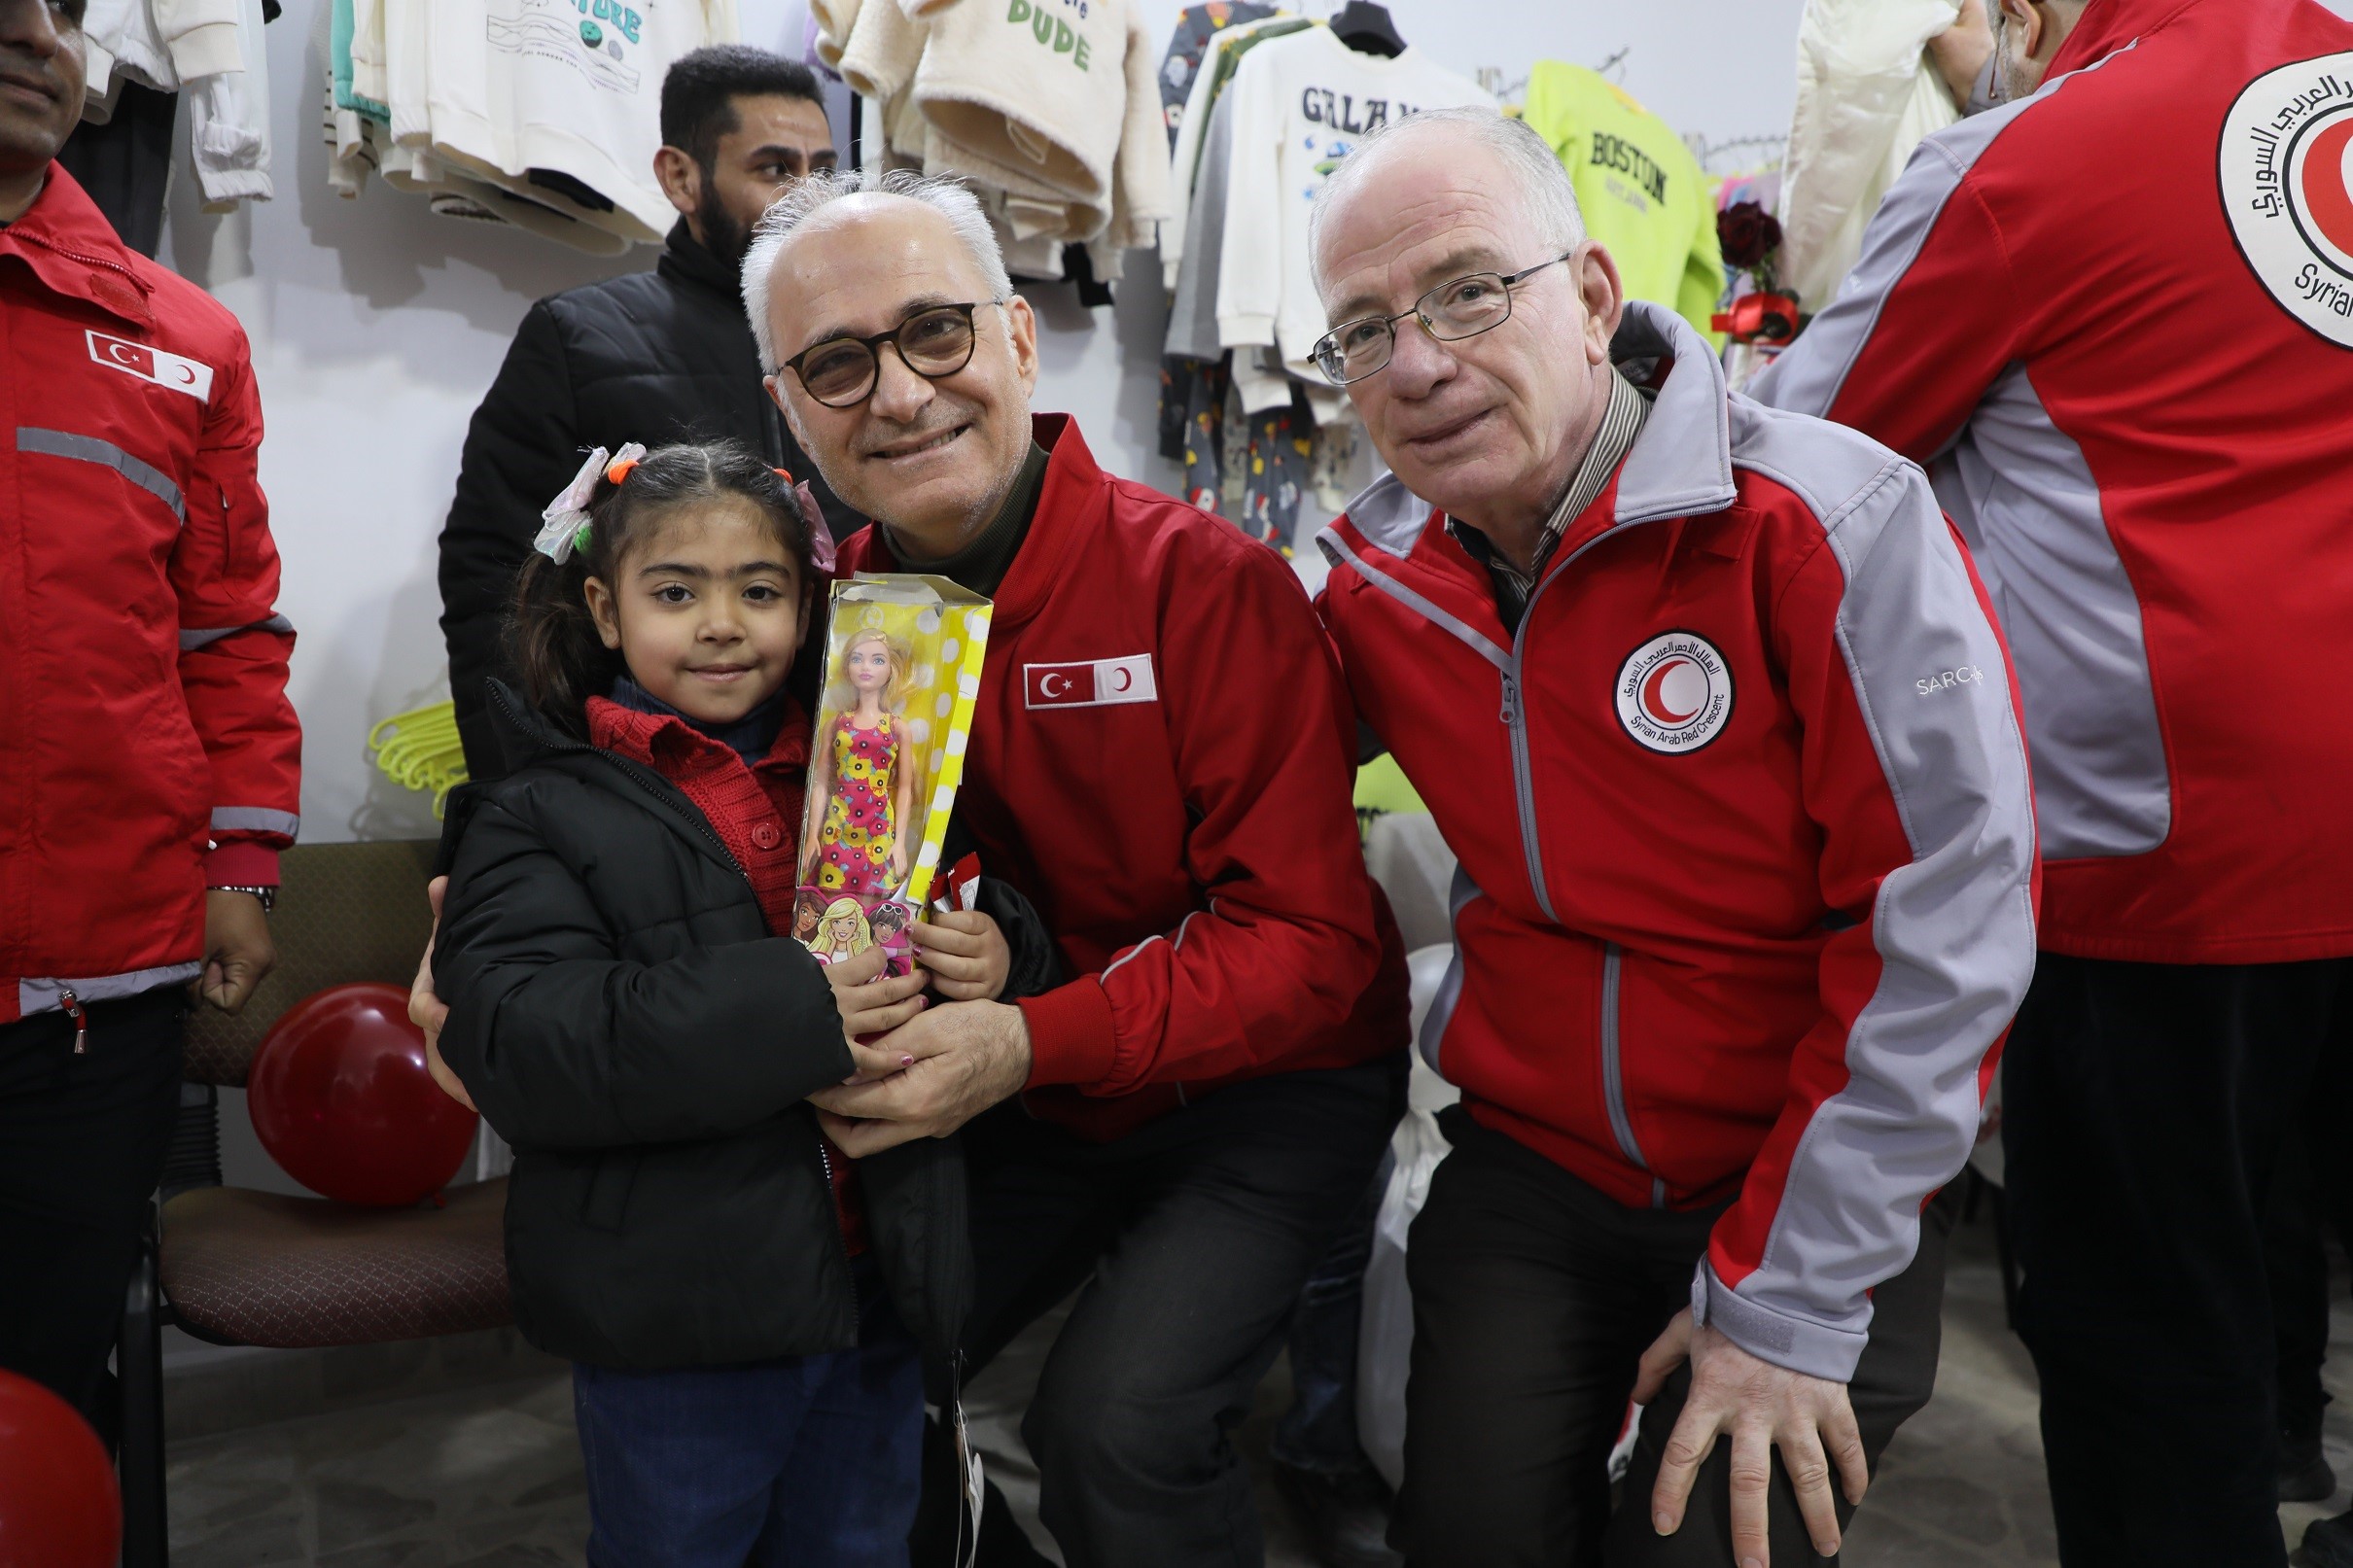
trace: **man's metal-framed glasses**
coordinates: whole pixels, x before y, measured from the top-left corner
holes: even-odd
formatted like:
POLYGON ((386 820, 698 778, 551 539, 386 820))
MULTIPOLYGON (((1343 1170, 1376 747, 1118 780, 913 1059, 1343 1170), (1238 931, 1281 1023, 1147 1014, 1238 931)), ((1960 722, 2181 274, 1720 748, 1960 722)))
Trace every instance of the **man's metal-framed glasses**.
POLYGON ((1387 366, 1393 353, 1397 323, 1417 318, 1425 332, 1438 341, 1460 340, 1493 330, 1511 317, 1511 290, 1547 267, 1571 260, 1574 250, 1512 273, 1477 272, 1439 285, 1421 296, 1409 309, 1388 317, 1369 316, 1337 325, 1315 344, 1310 354, 1325 376, 1335 385, 1346 385, 1371 377, 1387 366))
POLYGON ((879 380, 879 352, 890 343, 908 369, 927 379, 937 380, 959 372, 971 361, 977 337, 972 313, 985 304, 1003 305, 1004 299, 936 305, 918 310, 890 331, 864 337, 844 336, 825 339, 785 362, 814 401, 832 409, 852 407, 869 399, 879 380))

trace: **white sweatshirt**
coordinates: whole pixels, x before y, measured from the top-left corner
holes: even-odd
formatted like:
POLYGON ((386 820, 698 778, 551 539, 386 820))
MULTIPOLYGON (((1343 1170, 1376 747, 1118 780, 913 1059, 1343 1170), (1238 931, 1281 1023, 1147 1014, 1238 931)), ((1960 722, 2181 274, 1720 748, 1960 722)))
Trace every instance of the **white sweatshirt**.
POLYGON ((239 0, 90 0, 84 15, 87 98, 93 101, 107 98, 113 74, 119 70, 141 85, 176 92, 184 82, 246 67, 239 35, 239 0))
POLYGON ((1307 228, 1310 206, 1330 171, 1361 136, 1381 124, 1425 109, 1474 105, 1493 108, 1493 99, 1472 82, 1429 61, 1418 49, 1387 59, 1351 50, 1327 29, 1318 27, 1261 42, 1245 57, 1225 92, 1235 99, 1216 307, 1221 340, 1231 348, 1279 345, 1285 367, 1301 377, 1321 381, 1308 353, 1327 328, 1311 277, 1307 228))
POLYGON ((659 143, 658 105, 662 79, 675 58, 706 44, 736 40, 735 0, 384 0, 395 138, 409 143, 423 130, 436 155, 521 192, 527 171, 545 168, 572 177, 612 201, 616 211, 589 219, 629 239, 657 243, 677 217, 651 173, 659 143), (422 12, 423 105, 404 95, 413 84, 404 81, 404 14, 422 12))
POLYGON ((230 209, 238 200, 268 200, 273 194, 269 123, 270 89, 262 0, 240 0, 238 25, 244 69, 213 73, 188 83, 192 157, 207 211, 230 209))

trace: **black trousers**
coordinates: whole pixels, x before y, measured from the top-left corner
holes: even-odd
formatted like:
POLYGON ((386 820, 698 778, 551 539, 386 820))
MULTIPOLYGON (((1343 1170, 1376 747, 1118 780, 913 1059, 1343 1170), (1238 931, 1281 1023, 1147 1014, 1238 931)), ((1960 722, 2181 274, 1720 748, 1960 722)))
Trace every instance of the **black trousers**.
MULTIPOLYGON (((1281 1347, 1305 1282, 1363 1196, 1404 1104, 1403 1055, 1350 1068, 1277 1075, 1225 1088, 1108 1144, 1088 1143, 1004 1104, 966 1128, 976 1275, 966 1349, 975 1371, 1036 1318, 1084 1284, 1047 1360, 1022 1434, 1040 1471, 1040 1514, 1071 1568, 1259 1568, 1264 1555, 1252 1484, 1229 1438, 1281 1347)), ((929 1484, 918 1541, 932 1540, 948 1499, 929 1484)), ((991 1562, 993 1532, 984 1527, 982 1564, 991 1562)))
MULTIPOLYGON (((1643 1351, 1689 1302, 1691 1281, 1722 1205, 1693 1212, 1627 1208, 1518 1142, 1481 1127, 1457 1106, 1441 1115, 1453 1151, 1437 1170, 1406 1251, 1416 1328, 1408 1389, 1404 1481, 1390 1538, 1412 1568, 1728 1568, 1733 1562, 1729 1500, 1730 1442, 1721 1442, 1699 1475, 1682 1527, 1670 1538, 1654 1533, 1648 1506, 1665 1446, 1689 1391, 1686 1368, 1647 1411, 1615 1516, 1606 1473, 1643 1351)), ((1941 1197, 1925 1216, 1914 1263, 1875 1291, 1871 1336, 1848 1391, 1873 1469, 1896 1430, 1934 1391, 1949 1201, 1941 1197)), ((1776 1450, 1769 1518, 1774 1564, 1819 1563, 1776 1450)))
POLYGON ((2042 1423, 2062 1562, 2069 1567, 2255 1568, 2286 1561, 2276 1511, 2278 1353, 2263 1227, 2282 1143, 2353 1053, 2353 959, 2258 965, 2165 966, 2082 959, 2045 953, 2010 1039, 2004 1072, 2004 1131, 2010 1213, 2022 1279, 2019 1320, 2041 1377, 2042 1423))
POLYGON ((73 1053, 74 1025, 62 1014, 44 1014, 0 1027, 0 1366, 41 1382, 74 1405, 112 1446, 120 1418, 106 1365, 115 1342, 147 1205, 160 1177, 179 1098, 184 993, 175 986, 89 1007, 86 1053, 73 1053))

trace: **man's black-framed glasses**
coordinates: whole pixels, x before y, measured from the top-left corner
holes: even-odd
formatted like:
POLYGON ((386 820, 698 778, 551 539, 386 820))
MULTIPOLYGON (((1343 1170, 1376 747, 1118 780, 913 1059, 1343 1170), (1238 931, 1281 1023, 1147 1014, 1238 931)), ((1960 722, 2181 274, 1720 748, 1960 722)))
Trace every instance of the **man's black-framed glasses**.
POLYGON ((1408 309, 1390 317, 1369 316, 1337 325, 1315 344, 1310 354, 1323 373, 1336 386, 1367 379, 1387 367, 1394 351, 1396 324, 1414 317, 1433 339, 1458 341, 1493 330, 1511 318, 1511 289, 1546 268, 1571 259, 1577 253, 1573 250, 1512 273, 1479 272, 1453 279, 1426 292, 1408 309))
POLYGON ((847 336, 825 339, 785 362, 814 401, 827 407, 848 408, 869 398, 879 381, 879 354, 885 343, 893 346, 908 369, 928 379, 941 379, 965 368, 973 355, 976 339, 973 312, 984 305, 1005 303, 1000 299, 932 306, 914 312, 892 330, 863 338, 847 336))

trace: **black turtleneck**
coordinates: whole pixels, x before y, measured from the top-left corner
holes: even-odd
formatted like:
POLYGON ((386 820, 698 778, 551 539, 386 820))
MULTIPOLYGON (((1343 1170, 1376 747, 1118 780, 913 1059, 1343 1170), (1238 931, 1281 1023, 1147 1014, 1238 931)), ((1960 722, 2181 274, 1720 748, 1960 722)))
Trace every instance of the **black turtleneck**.
POLYGON ((909 571, 942 576, 974 593, 995 597, 1033 523, 1050 455, 1034 441, 997 515, 967 543, 944 556, 927 558, 913 548, 903 532, 884 525, 893 555, 909 571))

